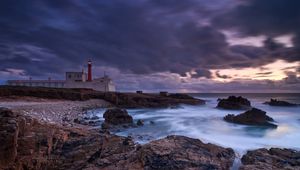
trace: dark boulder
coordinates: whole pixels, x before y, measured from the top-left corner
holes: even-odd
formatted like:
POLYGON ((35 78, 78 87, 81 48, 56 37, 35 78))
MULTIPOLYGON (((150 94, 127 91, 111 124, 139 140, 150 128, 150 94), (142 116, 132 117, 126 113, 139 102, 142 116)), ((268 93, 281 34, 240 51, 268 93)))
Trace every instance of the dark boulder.
POLYGON ((144 125, 144 121, 140 119, 137 121, 137 125, 139 126, 143 126, 144 125))
POLYGON ((125 109, 115 108, 110 108, 112 109, 107 109, 104 114, 103 117, 105 120, 103 124, 102 123, 102 128, 106 129, 115 126, 120 126, 120 125, 124 127, 124 125, 133 125, 133 118, 128 113, 125 109))
POLYGON ((300 169, 300 152, 295 150, 287 149, 272 148, 270 149, 259 149, 251 151, 249 151, 243 156, 241 160, 243 164, 240 168, 242 170, 248 170, 269 169, 275 170, 290 169, 300 169))
POLYGON ((251 104, 249 100, 240 96, 238 97, 234 96, 230 96, 226 99, 218 99, 219 102, 217 106, 219 108, 234 110, 244 109, 248 109, 251 108, 251 104))
POLYGON ((297 104, 286 102, 288 101, 282 101, 275 99, 270 99, 270 101, 263 103, 266 104, 267 104, 271 106, 287 106, 285 107, 297 106, 297 104))
POLYGON ((256 108, 252 108, 252 109, 238 115, 229 114, 224 117, 224 120, 228 122, 240 124, 249 125, 253 125, 270 127, 275 128, 278 126, 269 122, 271 122, 275 121, 272 118, 266 115, 266 112, 256 108))

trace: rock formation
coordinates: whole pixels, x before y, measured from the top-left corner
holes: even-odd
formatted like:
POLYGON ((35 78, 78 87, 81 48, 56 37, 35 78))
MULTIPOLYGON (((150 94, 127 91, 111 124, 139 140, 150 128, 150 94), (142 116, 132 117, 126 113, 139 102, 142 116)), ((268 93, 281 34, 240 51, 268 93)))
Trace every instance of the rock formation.
POLYGON ((144 125, 144 121, 140 119, 137 121, 137 126, 143 126, 144 125))
POLYGON ((74 119, 74 123, 81 124, 81 125, 94 126, 101 126, 102 123, 97 116, 95 117, 90 117, 92 118, 88 117, 79 117, 74 119))
POLYGON ((285 107, 297 106, 297 104, 286 102, 288 101, 282 101, 275 99, 270 99, 270 101, 263 103, 266 104, 267 104, 271 106, 287 106, 285 107))
POLYGON ((0 96, 23 96, 37 97, 47 99, 54 99, 77 100, 102 99, 106 101, 111 103, 114 107, 129 108, 155 108, 175 106, 180 104, 184 104, 195 105, 205 104, 204 100, 194 98, 185 94, 170 94, 166 96, 162 96, 158 94, 146 93, 139 94, 135 93, 130 93, 108 92, 102 92, 96 91, 89 89, 74 89, 52 88, 29 87, 5 86, 0 86, 0 96))
MULTIPOLYGON (((204 144, 199 140, 186 137, 182 136, 168 136, 166 138, 151 142, 147 144, 137 147, 136 150, 126 155, 122 161, 115 162, 115 164, 106 164, 103 169, 175 169, 179 170, 186 169, 229 169, 233 162, 235 156, 233 150, 229 148, 224 148, 211 144, 204 144)), ((99 159, 98 162, 99 163, 105 160, 99 159)))
POLYGON ((143 145, 136 145, 130 137, 121 137, 91 129, 59 126, 55 124, 40 123, 39 121, 26 116, 14 113, 6 109, 0 109, 0 137, 1 141, 0 152, 0 169, 30 169, 34 170, 43 169, 55 169, 59 170, 68 169, 83 169, 87 170, 94 169, 135 169, 139 170, 146 169, 229 169, 233 162, 234 158, 234 153, 232 149, 222 147, 211 144, 204 144, 199 140, 181 136, 171 136, 143 145))
POLYGON ((219 108, 227 109, 232 110, 247 109, 251 108, 251 104, 249 100, 240 96, 238 97, 234 96, 230 96, 226 99, 218 99, 219 102, 217 106, 219 108))
POLYGON ((115 127, 126 126, 132 126, 133 124, 133 118, 128 113, 125 109, 115 108, 110 108, 112 109, 107 109, 103 115, 103 117, 105 120, 102 126, 103 129, 107 129, 115 127))
POLYGON ((252 109, 238 115, 229 114, 224 117, 224 120, 228 122, 240 124, 249 125, 253 125, 270 127, 275 128, 278 126, 276 125, 271 123, 269 123, 274 121, 271 117, 267 116, 265 111, 260 110, 256 108, 252 108, 252 109))
POLYGON ((259 170, 263 169, 270 170, 282 170, 284 169, 289 170, 300 169, 300 152, 295 150, 287 149, 272 148, 270 149, 259 149, 251 151, 249 151, 243 156, 241 160, 243 164, 240 168, 240 170, 259 170))

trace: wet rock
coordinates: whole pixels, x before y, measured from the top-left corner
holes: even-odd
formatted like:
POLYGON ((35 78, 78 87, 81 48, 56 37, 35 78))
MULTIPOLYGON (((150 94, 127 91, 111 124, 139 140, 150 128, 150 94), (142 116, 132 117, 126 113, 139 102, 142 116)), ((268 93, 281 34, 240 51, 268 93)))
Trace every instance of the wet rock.
POLYGON ((17 139, 19 131, 19 127, 17 123, 17 118, 15 114, 12 111, 5 108, 0 108, 0 139, 1 143, 0 148, 0 169, 8 168, 6 167, 10 165, 8 164, 16 159, 17 153, 17 139))
MULTIPOLYGON (((107 169, 171 169, 176 169, 180 170, 185 169, 229 169, 233 162, 235 156, 233 150, 229 148, 224 148, 211 144, 204 144, 199 140, 186 137, 182 136, 169 136, 159 140, 153 141, 147 144, 141 146, 137 146, 135 151, 130 153, 123 158, 122 157, 122 161, 109 162, 105 159, 107 165, 103 164, 100 168, 107 169)), ((104 162, 104 160, 102 159, 97 162, 104 162)))
POLYGON ((217 106, 219 108, 227 109, 232 110, 234 110, 247 109, 251 108, 251 104, 249 100, 240 96, 238 97, 234 96, 230 96, 226 99, 218 99, 219 102, 217 106))
POLYGON ((144 125, 144 121, 140 119, 137 121, 137 126, 143 126, 144 125))
POLYGON ((234 158, 234 153, 232 149, 222 147, 211 144, 204 144, 199 140, 181 136, 170 136, 159 140, 153 141, 145 145, 136 145, 131 137, 122 137, 110 134, 104 131, 92 130, 88 128, 74 128, 64 127, 53 124, 41 123, 34 119, 20 115, 16 115, 12 112, 8 110, 0 111, 0 136, 1 140, 0 153, 0 169, 31 169, 33 170, 44 169, 136 169, 140 170, 145 169, 229 169, 233 162, 234 158))
POLYGON ((258 150, 249 151, 243 156, 241 160, 243 164, 240 168, 242 170, 252 170, 265 169, 276 170, 289 169, 291 170, 296 169, 300 169, 300 152, 295 150, 287 149, 272 148, 270 149, 256 149, 258 150))
POLYGON ((275 128, 278 126, 269 122, 271 122, 275 121, 272 118, 266 115, 266 112, 256 108, 252 108, 252 109, 238 115, 229 114, 224 117, 224 120, 228 122, 240 124, 249 125, 253 125, 270 127, 275 128))
POLYGON ((88 117, 78 117, 80 118, 76 118, 74 119, 74 123, 75 123, 88 126, 101 126, 102 122, 101 120, 93 119, 92 119, 88 117))
POLYGON ((187 169, 191 168, 202 169, 229 169, 233 162, 235 156, 233 150, 228 148, 224 148, 211 144, 204 144, 199 140, 186 137, 182 136, 169 136, 163 139, 151 142, 143 146, 140 150, 139 155, 141 159, 145 169, 187 169), (181 154, 185 152, 187 154, 181 154))
POLYGON ((270 99, 270 101, 263 103, 266 104, 267 104, 271 106, 281 106, 290 107, 297 106, 297 104, 286 102, 288 101, 282 101, 275 99, 270 99))
POLYGON ((89 119, 92 120, 98 120, 101 119, 97 116, 93 116, 89 119))
POLYGON ((133 123, 133 118, 128 113, 125 109, 115 108, 111 108, 113 109, 107 109, 102 117, 105 118, 105 123, 111 124, 114 125, 129 124, 133 123))

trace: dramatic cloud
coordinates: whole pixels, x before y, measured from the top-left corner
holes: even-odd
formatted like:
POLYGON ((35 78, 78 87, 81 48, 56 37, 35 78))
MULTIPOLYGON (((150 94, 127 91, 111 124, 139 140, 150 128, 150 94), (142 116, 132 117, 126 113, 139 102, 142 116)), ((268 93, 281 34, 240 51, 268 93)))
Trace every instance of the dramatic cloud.
MULTIPOLYGON (((0 1, 0 71, 1 79, 6 79, 9 74, 23 78, 27 76, 38 78, 52 77, 57 78, 63 78, 65 71, 74 70, 81 70, 88 59, 92 59, 96 67, 106 68, 107 72, 113 76, 120 85, 120 89, 127 90, 129 84, 136 88, 155 89, 166 89, 164 83, 168 76, 176 79, 174 89, 181 88, 181 82, 202 81, 209 82, 216 77, 231 80, 234 76, 220 73, 212 74, 212 70, 224 69, 257 68, 280 59, 292 62, 299 61, 299 54, 294 47, 288 47, 284 42, 288 42, 286 35, 290 35, 294 45, 298 48, 299 40, 300 3, 296 0, 217 0, 212 2, 205 0, 105 0, 101 1, 95 0, 63 0, 32 0, 28 1, 14 0, 0 1), (226 31, 241 37, 260 36, 261 46, 253 46, 248 44, 236 43, 226 35, 226 31), (142 80, 151 76, 152 84, 144 85, 138 78, 142 80), (22 75, 8 70, 22 70, 22 75), (159 79, 153 78, 153 74, 159 77, 159 79), (188 78, 183 80, 182 76, 188 78)), ((248 38, 248 42, 257 43, 258 40, 248 38)))
POLYGON ((224 28, 231 29, 236 29, 240 31, 244 36, 255 35, 266 35, 269 37, 274 37, 283 35, 288 34, 293 34, 295 37, 294 42, 297 47, 299 47, 299 37, 300 15, 300 1, 296 0, 244 0, 242 4, 232 10, 225 11, 223 14, 215 18, 214 23, 219 26, 224 28))

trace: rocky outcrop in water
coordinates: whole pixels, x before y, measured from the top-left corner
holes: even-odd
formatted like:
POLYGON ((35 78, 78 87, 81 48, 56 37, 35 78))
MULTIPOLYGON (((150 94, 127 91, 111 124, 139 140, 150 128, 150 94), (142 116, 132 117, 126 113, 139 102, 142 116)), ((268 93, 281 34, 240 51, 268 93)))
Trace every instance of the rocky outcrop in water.
POLYGON ((287 149, 272 148, 270 149, 259 149, 251 151, 249 151, 243 156, 241 160, 243 164, 240 168, 240 170, 259 170, 263 169, 270 170, 291 170, 300 169, 300 152, 295 150, 287 149))
POLYGON ((229 114, 224 117, 224 120, 228 122, 240 124, 247 125, 252 125, 270 127, 275 128, 278 126, 270 122, 274 122, 273 118, 272 118, 267 115, 266 116, 266 112, 256 108, 252 108, 252 109, 238 115, 229 114))
POLYGON ((65 127, 54 124, 41 123, 35 119, 22 115, 14 113, 6 109, 0 109, 0 137, 1 141, 0 152, 0 169, 18 169, 22 170, 29 169, 33 170, 46 169, 54 169, 58 170, 69 169, 79 170, 80 169, 88 170, 93 169, 135 169, 139 170, 146 169, 227 169, 232 165, 234 158, 234 153, 232 149, 222 147, 211 144, 204 144, 199 140, 181 136, 171 136, 143 145, 136 145, 130 137, 121 137, 90 129, 70 127, 65 127))
POLYGON ((144 125, 144 121, 140 119, 137 121, 137 126, 143 126, 144 125))
POLYGON ((288 101, 282 101, 275 99, 270 99, 270 101, 263 103, 266 104, 267 104, 271 106, 281 106, 290 107, 297 106, 297 104, 286 102, 288 101))
POLYGON ((103 129, 107 129, 117 127, 123 126, 121 127, 128 126, 133 126, 133 118, 128 113, 125 109, 115 108, 110 108, 112 109, 107 109, 103 115, 103 117, 105 120, 102 126, 103 129))
POLYGON ((218 103, 217 107, 219 108, 233 110, 247 109, 251 108, 251 104, 249 100, 240 96, 238 97, 234 96, 230 96, 226 99, 218 99, 219 102, 218 103))

